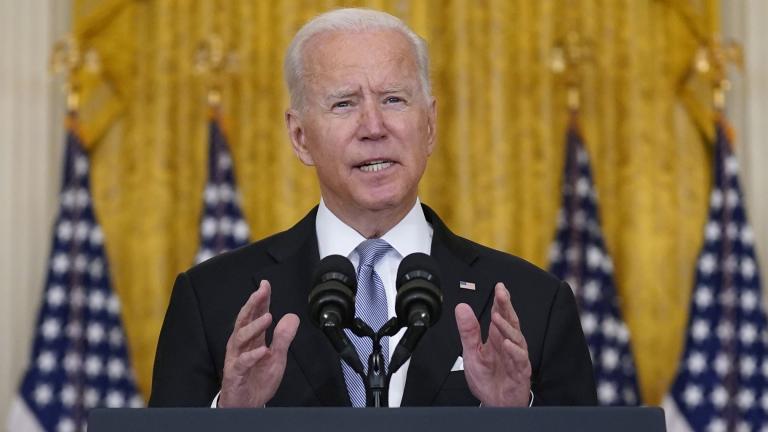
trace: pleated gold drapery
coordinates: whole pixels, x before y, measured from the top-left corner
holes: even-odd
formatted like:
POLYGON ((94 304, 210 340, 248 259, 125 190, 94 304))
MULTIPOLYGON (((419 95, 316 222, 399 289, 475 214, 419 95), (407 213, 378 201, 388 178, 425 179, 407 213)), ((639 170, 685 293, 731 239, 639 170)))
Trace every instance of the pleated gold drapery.
POLYGON ((82 123, 84 135, 93 156, 95 205, 104 228, 115 287, 120 294, 135 368, 142 390, 148 394, 155 346, 174 276, 191 265, 198 244, 198 226, 206 163, 206 80, 195 73, 193 58, 199 42, 216 33, 236 56, 234 72, 222 78, 223 107, 246 215, 255 240, 290 226, 320 199, 313 171, 301 165, 291 152, 282 120, 287 98, 281 75, 282 55, 294 32, 309 18, 332 7, 360 5, 383 9, 403 18, 430 43, 435 94, 438 101, 438 146, 422 183, 421 198, 435 208, 457 233, 547 266, 547 251, 554 232, 563 159, 566 112, 564 87, 549 68, 551 48, 571 30, 588 42, 588 56, 579 68, 582 76, 582 129, 592 157, 606 239, 614 259, 622 310, 631 330, 645 403, 657 403, 674 375, 682 343, 695 256, 701 241, 709 178, 709 151, 705 142, 707 98, 688 73, 697 45, 691 25, 712 33, 717 25, 717 0, 691 2, 640 0, 455 0, 305 1, 209 0, 75 0, 74 33, 81 43, 99 53, 101 67, 97 74, 82 71, 78 76, 83 89, 82 123))

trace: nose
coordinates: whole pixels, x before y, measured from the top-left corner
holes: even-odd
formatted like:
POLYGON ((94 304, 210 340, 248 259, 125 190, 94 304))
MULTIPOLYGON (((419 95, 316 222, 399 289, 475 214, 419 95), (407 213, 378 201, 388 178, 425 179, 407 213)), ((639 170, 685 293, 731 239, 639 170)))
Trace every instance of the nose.
POLYGON ((363 104, 359 122, 360 122, 358 130, 360 140, 379 140, 386 137, 386 129, 383 114, 379 105, 372 101, 368 101, 363 104))

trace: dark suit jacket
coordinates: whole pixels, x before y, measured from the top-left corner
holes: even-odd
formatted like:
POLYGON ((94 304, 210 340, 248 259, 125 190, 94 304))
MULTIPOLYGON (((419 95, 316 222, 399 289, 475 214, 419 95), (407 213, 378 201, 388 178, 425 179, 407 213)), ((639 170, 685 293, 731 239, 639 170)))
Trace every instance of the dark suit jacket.
MULTIPOLYGON (((157 347, 150 406, 209 406, 220 387, 226 345, 239 310, 263 278, 269 280, 272 287, 271 310, 275 323, 287 312, 297 313, 301 320, 297 335, 290 348, 284 378, 269 406, 351 406, 338 356, 323 334, 311 324, 307 314, 307 300, 312 274, 319 258, 315 226, 316 208, 291 229, 231 252, 218 256, 179 275, 175 283, 157 347)), ((503 281, 509 290, 527 342, 532 369, 532 388, 535 405, 596 405, 596 394, 591 362, 580 324, 573 294, 566 284, 524 260, 474 243, 453 234, 430 208, 424 206, 425 216, 434 229, 431 253, 440 266, 444 296, 443 314, 436 325, 430 328, 413 354, 407 374, 402 406, 451 405, 477 405, 478 401, 469 390, 462 371, 449 372, 462 350, 453 310, 456 304, 464 302, 470 305, 480 319, 485 338, 489 326, 493 287, 503 281), (459 281, 475 282, 476 290, 459 289, 459 281)), ((271 327, 266 338, 271 340, 271 327)))

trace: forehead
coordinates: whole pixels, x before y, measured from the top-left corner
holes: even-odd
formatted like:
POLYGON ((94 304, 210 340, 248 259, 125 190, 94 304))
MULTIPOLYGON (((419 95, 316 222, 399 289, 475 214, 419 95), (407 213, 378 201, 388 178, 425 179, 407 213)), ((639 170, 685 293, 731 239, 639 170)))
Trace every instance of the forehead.
POLYGON ((354 86, 365 84, 377 86, 398 85, 405 85, 418 78, 418 71, 415 50, 405 35, 398 31, 388 29, 359 32, 331 31, 318 34, 309 39, 303 48, 304 60, 304 78, 309 84, 323 87, 354 86))

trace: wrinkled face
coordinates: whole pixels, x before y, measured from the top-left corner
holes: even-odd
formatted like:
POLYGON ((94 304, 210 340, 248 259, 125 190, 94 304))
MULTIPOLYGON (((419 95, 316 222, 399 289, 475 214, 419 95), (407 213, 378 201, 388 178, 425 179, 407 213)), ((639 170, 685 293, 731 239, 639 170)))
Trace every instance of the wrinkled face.
POLYGON ((315 166, 323 197, 329 207, 353 211, 376 211, 413 205, 417 196, 418 184, 434 146, 435 128, 435 99, 425 96, 420 83, 414 50, 404 35, 392 29, 359 33, 331 32, 319 34, 310 39, 304 47, 304 107, 286 112, 286 118, 295 152, 304 164, 315 166))

